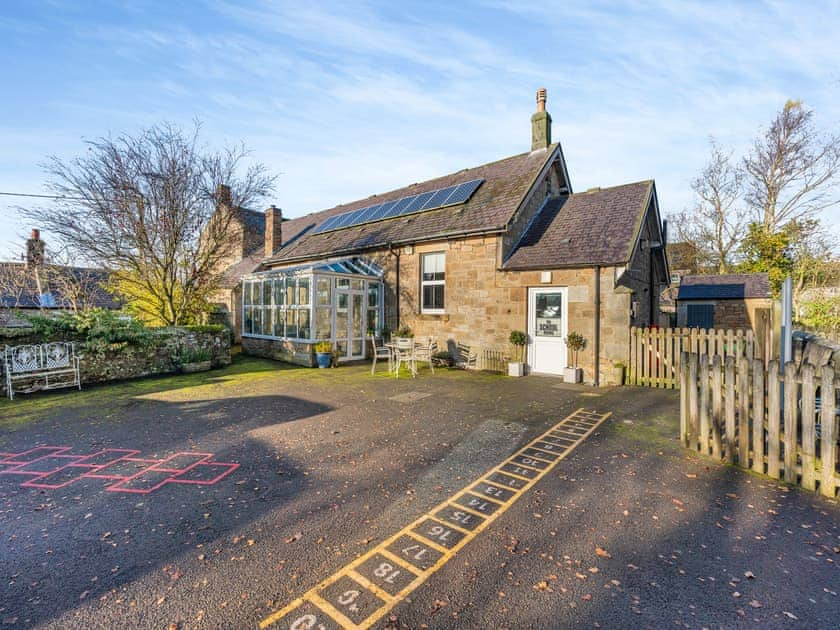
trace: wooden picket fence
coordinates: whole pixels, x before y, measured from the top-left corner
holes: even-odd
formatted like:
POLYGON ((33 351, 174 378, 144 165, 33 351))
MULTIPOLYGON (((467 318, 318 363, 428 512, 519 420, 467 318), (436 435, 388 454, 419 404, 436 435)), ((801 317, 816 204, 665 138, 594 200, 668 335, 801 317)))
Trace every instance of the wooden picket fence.
POLYGON ((671 389, 679 387, 680 360, 683 352, 701 353, 710 356, 730 357, 763 358, 756 356, 757 347, 755 342, 754 333, 750 330, 733 330, 673 328, 643 328, 631 327, 629 363, 627 367, 627 384, 632 385, 671 389))
POLYGON ((782 373, 776 359, 766 364, 758 359, 712 356, 702 353, 683 353, 680 366, 680 436, 685 446, 702 453, 813 491, 818 488, 822 494, 834 498, 840 483, 839 459, 840 413, 836 397, 840 385, 840 377, 830 365, 817 369, 806 363, 799 368, 792 362, 785 363, 782 373))

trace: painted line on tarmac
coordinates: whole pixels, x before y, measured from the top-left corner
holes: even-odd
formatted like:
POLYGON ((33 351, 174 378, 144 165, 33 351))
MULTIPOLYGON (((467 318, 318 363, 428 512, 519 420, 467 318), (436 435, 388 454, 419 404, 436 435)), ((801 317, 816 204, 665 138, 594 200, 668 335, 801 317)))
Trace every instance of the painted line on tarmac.
POLYGON ((259 623, 260 629, 316 630, 369 628, 437 571, 462 548, 509 508, 526 492, 587 438, 610 416, 581 408, 565 418, 501 463, 389 538, 343 567, 303 595, 259 623))

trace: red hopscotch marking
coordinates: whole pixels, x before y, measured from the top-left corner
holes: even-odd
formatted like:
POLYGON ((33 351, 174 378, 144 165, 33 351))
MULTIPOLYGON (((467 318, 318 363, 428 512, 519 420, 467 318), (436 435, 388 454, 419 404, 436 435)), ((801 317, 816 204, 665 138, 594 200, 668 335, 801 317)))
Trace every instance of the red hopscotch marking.
MULTIPOLYGON (((31 487, 53 489, 61 488, 70 484, 85 476, 93 476, 95 475, 82 473, 81 475, 71 478, 59 484, 49 484, 44 481, 50 477, 56 476, 66 470, 73 468, 91 468, 98 470, 124 458, 128 455, 133 455, 139 453, 139 450, 129 449, 104 449, 94 453, 84 456, 80 456, 78 460, 35 479, 20 484, 25 487, 31 487), (104 454, 112 454, 120 453, 100 464, 81 463, 93 459, 104 454)), ((75 457, 65 455, 61 457, 75 457)))
POLYGON ((212 453, 201 453, 181 452, 173 455, 148 468, 143 470, 127 479, 107 487, 106 490, 111 491, 119 491, 140 494, 147 494, 161 487, 170 481, 173 475, 171 474, 161 481, 153 485, 149 488, 131 488, 125 487, 130 483, 151 472, 178 473, 183 473, 189 471, 197 465, 212 458, 212 453), (199 457, 199 459, 186 467, 182 469, 175 469, 159 468, 160 464, 166 463, 183 456, 199 457))
POLYGON ((107 491, 140 494, 148 494, 169 483, 189 484, 206 486, 215 484, 238 468, 240 464, 236 463, 211 461, 213 454, 200 452, 179 452, 164 458, 143 458, 133 457, 141 451, 133 449, 104 449, 88 455, 70 455, 65 453, 73 447, 54 447, 40 446, 18 453, 0 453, 0 465, 12 465, 8 469, 0 471, 0 474, 13 474, 34 477, 21 483, 22 487, 49 489, 62 488, 79 480, 89 478, 112 480, 105 488, 107 491), (130 471, 126 474, 109 474, 106 469, 122 462, 144 465, 137 471, 130 471), (191 472, 198 472, 204 468, 223 470, 211 479, 199 479, 178 478, 191 472), (23 470, 28 466, 48 460, 72 460, 45 471, 23 470), (155 473, 167 476, 146 488, 131 488, 128 484, 141 481, 144 475, 153 477, 155 473), (180 460, 187 459, 186 466, 176 467, 180 460), (101 462, 103 456, 108 458, 101 462))

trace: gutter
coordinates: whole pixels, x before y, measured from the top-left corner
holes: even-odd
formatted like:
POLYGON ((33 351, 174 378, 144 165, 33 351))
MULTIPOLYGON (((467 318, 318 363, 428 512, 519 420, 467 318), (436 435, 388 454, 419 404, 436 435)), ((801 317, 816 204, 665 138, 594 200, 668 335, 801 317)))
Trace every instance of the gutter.
POLYGON ((280 264, 302 262, 346 255, 387 248, 391 248, 406 245, 452 239, 458 237, 479 236, 504 233, 504 228, 496 227, 492 228, 485 228, 447 232, 424 238, 415 238, 390 241, 361 248, 357 247, 338 250, 330 250, 321 254, 316 254, 279 259, 267 259, 263 264, 276 263, 280 264))

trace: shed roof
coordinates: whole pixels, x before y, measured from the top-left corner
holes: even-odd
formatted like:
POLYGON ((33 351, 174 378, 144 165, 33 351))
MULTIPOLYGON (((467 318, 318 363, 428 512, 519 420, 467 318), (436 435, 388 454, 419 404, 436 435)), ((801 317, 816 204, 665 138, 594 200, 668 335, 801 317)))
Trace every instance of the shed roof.
POLYGON ((726 299, 768 298, 772 296, 768 273, 745 273, 743 274, 702 275, 686 275, 681 280, 677 300, 726 299))

